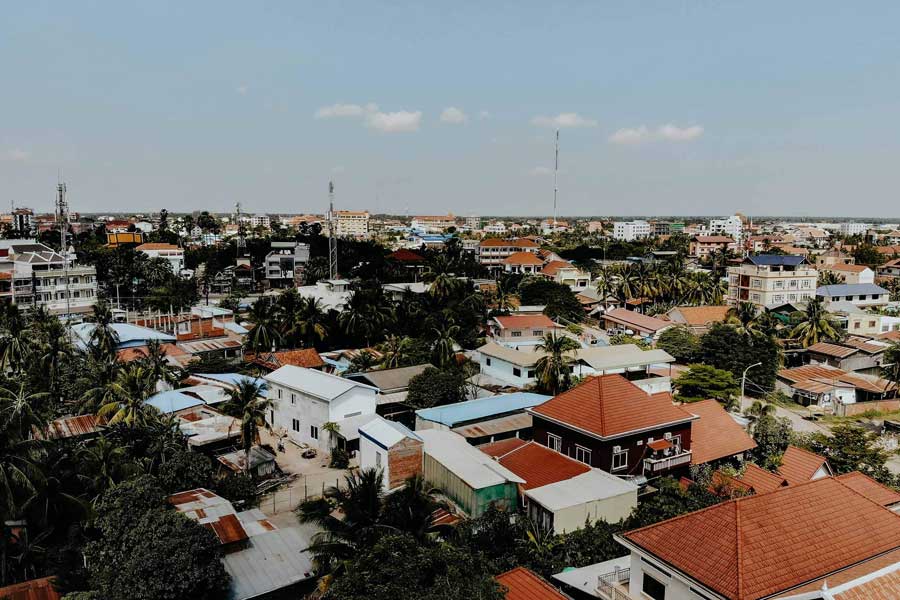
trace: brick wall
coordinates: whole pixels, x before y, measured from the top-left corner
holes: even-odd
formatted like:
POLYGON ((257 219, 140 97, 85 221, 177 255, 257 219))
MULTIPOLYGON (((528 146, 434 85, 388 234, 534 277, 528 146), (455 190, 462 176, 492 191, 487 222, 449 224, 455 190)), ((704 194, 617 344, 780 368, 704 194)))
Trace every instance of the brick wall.
POLYGON ((423 443, 417 440, 406 439, 391 448, 388 454, 388 470, 389 476, 388 489, 393 489, 403 484, 406 479, 413 475, 422 474, 423 448, 423 443))
POLYGON ((842 404, 838 405, 837 414, 841 416, 855 416, 868 411, 891 412, 900 410, 900 399, 893 399, 889 400, 883 400, 863 402, 859 402, 851 404, 842 404))

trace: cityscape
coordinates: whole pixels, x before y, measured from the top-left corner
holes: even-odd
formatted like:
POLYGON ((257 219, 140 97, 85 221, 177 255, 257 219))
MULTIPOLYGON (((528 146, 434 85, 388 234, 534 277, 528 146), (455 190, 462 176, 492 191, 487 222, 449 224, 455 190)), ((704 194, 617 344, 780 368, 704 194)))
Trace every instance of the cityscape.
POLYGON ((0 30, 11 92, 0 104, 11 118, 0 134, 0 600, 876 600, 900 598, 900 223, 892 118, 900 47, 892 4, 870 13, 827 4, 779 6, 779 23, 758 7, 688 2, 436 7, 400 4, 266 5, 22 6, 0 30), (547 33, 554 48, 535 45, 547 33))

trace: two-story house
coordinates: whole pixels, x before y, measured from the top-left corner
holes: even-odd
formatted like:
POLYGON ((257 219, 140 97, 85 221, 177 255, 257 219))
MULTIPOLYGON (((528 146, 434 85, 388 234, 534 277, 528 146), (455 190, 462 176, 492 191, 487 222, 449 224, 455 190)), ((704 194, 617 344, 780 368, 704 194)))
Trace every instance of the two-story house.
POLYGON ((534 342, 542 339, 545 334, 551 332, 557 332, 563 328, 544 314, 535 315, 511 315, 494 317, 492 325, 494 326, 494 340, 500 343, 513 346, 525 342, 534 342))
POLYGON ((879 307, 886 306, 890 299, 890 291, 872 283, 858 283, 856 284, 842 284, 821 286, 816 289, 815 293, 816 297, 827 303, 838 301, 846 301, 860 308, 879 307))
POLYGON ((287 364, 264 376, 268 387, 267 397, 274 402, 268 418, 270 425, 279 433, 283 432, 291 441, 327 450, 331 441, 328 434, 323 432, 324 425, 352 417, 368 414, 375 414, 377 388, 315 370, 287 364))
POLYGON ((618 476, 656 476, 686 471, 691 463, 691 423, 699 418, 687 409, 673 404, 671 393, 650 394, 619 374, 590 378, 578 386, 528 410, 533 418, 533 440, 565 455, 618 476))
POLYGON ((733 238, 726 236, 696 236, 691 239, 689 246, 689 255, 698 259, 705 259, 715 252, 733 252, 737 251, 737 244, 733 238))
POLYGON ((505 259, 518 252, 525 252, 536 253, 539 249, 539 244, 530 239, 526 238, 510 239, 489 238, 481 241, 478 247, 478 259, 479 263, 491 269, 499 269, 503 268, 505 259))
POLYGON ((271 245, 271 250, 265 258, 265 277, 270 287, 275 288, 295 287, 302 282, 304 268, 309 259, 309 245, 304 243, 273 241, 271 245))

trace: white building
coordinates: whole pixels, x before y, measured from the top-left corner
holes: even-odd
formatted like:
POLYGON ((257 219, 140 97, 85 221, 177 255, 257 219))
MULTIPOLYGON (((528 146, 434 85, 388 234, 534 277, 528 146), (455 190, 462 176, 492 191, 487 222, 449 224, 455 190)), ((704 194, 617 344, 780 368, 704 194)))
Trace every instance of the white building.
POLYGON ((465 227, 473 231, 478 231, 481 227, 481 218, 475 215, 471 215, 465 218, 465 227))
POLYGON ((439 215, 419 216, 413 217, 410 225, 412 229, 427 232, 435 232, 439 233, 451 227, 455 227, 456 223, 455 217, 451 214, 439 215))
POLYGON ((339 210, 334 212, 336 220, 336 235, 339 237, 367 237, 369 230, 369 224, 370 216, 367 211, 353 211, 339 210))
POLYGON ((736 215, 721 219, 711 219, 709 223, 709 232, 714 235, 722 235, 729 236, 738 243, 741 241, 743 232, 743 222, 740 216, 736 215))
POLYGON ((507 233, 507 228, 505 224, 501 222, 492 222, 483 228, 484 233, 489 234, 497 234, 502 235, 507 233))
POLYGON ((173 274, 178 274, 183 270, 185 266, 183 249, 175 245, 167 243, 145 243, 136 247, 135 250, 144 254, 150 259, 159 258, 163 258, 170 264, 173 274))
POLYGON ((275 404, 269 415, 270 425, 279 433, 284 433, 291 441, 329 451, 329 436, 322 433, 324 424, 360 415, 375 413, 377 388, 311 369, 286 365, 264 376, 268 386, 268 397, 275 404))
POLYGON ((359 469, 378 469, 382 471, 384 491, 389 491, 402 486, 408 477, 422 473, 423 441, 421 437, 400 423, 375 416, 372 420, 359 428, 359 469))
POLYGON ((814 296, 818 280, 818 272, 803 257, 778 255, 757 255, 747 257, 741 265, 728 268, 729 285, 728 290, 728 303, 733 305, 742 302, 749 302, 759 307, 768 307, 807 301, 814 296))
POLYGON ((620 221, 614 222, 613 231, 613 238, 618 240, 627 241, 633 241, 651 236, 651 226, 647 221, 639 220, 626 222, 620 221))
POLYGON ((840 233, 845 236, 860 235, 864 235, 870 227, 871 224, 854 222, 844 222, 840 224, 840 233))
POLYGON ((252 229, 259 227, 261 227, 268 230, 271 226, 271 219, 269 215, 261 214, 256 214, 258 215, 253 215, 247 218, 247 221, 252 229))
POLYGON ((44 306, 54 315, 73 315, 91 312, 97 301, 97 282, 95 266, 78 265, 75 261, 74 252, 70 249, 68 258, 46 246, 31 240, 0 240, 0 299, 7 299, 25 309, 37 306, 44 306))

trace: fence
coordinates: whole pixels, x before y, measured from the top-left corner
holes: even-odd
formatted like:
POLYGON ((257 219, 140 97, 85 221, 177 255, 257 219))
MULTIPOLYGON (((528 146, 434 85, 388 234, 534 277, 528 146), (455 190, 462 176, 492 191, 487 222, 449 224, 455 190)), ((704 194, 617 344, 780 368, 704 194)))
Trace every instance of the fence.
POLYGON ((892 399, 890 400, 881 400, 843 404, 838 403, 835 413, 839 416, 849 417, 856 416, 869 411, 886 412, 892 412, 900 410, 900 399, 892 399))
POLYGON ((598 591, 603 599, 608 600, 632 600, 631 596, 618 585, 623 582, 627 582, 630 577, 630 568, 618 569, 614 572, 598 576, 598 591))
POLYGON ((305 501, 320 498, 327 487, 345 487, 345 482, 342 476, 335 477, 333 473, 321 473, 323 474, 303 475, 299 476, 282 487, 277 488, 273 491, 265 494, 260 498, 260 507, 268 513, 275 514, 292 511, 305 501))

